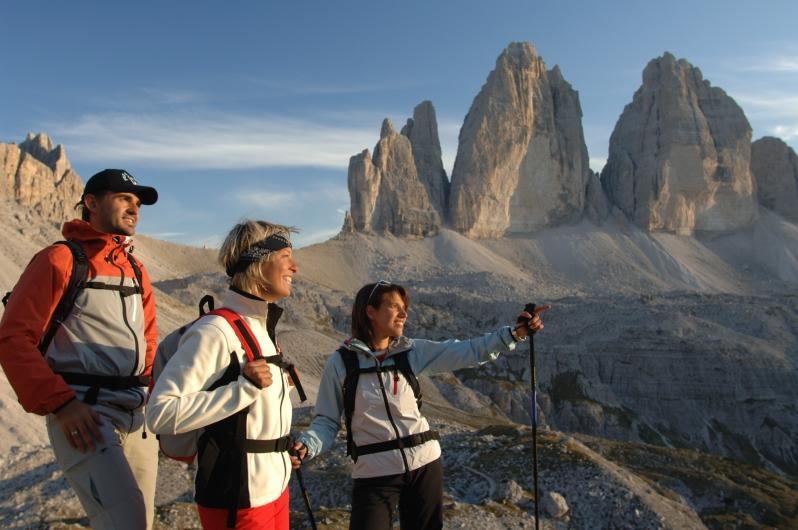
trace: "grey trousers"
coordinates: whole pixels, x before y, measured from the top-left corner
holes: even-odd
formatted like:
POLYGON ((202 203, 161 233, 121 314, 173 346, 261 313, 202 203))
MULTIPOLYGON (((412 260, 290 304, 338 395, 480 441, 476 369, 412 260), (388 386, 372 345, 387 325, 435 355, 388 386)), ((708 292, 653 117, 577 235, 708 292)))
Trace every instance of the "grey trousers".
POLYGON ((93 529, 124 529, 139 530, 152 528, 154 515, 154 504, 158 459, 158 445, 154 433, 148 433, 146 440, 142 436, 144 425, 143 408, 128 412, 98 405, 93 407, 101 416, 104 423, 100 427, 104 440, 92 453, 82 453, 70 447, 53 415, 47 417, 47 429, 57 462, 85 510, 93 529))

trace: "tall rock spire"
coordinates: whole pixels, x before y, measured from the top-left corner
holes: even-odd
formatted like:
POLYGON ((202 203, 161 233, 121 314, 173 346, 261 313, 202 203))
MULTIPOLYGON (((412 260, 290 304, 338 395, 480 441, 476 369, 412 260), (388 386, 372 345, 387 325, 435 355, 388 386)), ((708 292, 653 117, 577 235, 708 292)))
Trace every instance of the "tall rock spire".
POLYGON ((703 79, 700 71, 684 60, 678 60, 666 52, 662 57, 652 60, 643 71, 643 82, 630 104, 626 106, 611 136, 608 162, 602 173, 602 184, 610 200, 636 224, 647 230, 672 232, 689 235, 695 232, 726 232, 748 225, 757 217, 757 206, 750 166, 751 146, 751 128, 740 107, 723 91, 703 79))
POLYGON ((751 164, 752 171, 757 185, 757 194, 759 203, 794 222, 798 222, 798 157, 793 149, 782 140, 772 137, 764 137, 752 143, 751 164))
POLYGON ((386 232, 401 236, 423 236, 435 234, 443 225, 443 215, 448 182, 442 164, 434 110, 428 101, 417 106, 413 117, 403 129, 401 134, 396 132, 390 119, 385 119, 382 125, 380 139, 375 147, 373 158, 367 149, 350 159, 348 178, 351 207, 343 231, 386 232))
POLYGON ((452 175, 449 207, 451 227, 471 237, 499 237, 507 233, 522 233, 579 219, 583 215, 587 187, 591 176, 581 122, 582 113, 577 92, 564 80, 558 67, 548 72, 531 43, 511 43, 497 59, 496 65, 469 110, 460 133, 458 152, 452 175))

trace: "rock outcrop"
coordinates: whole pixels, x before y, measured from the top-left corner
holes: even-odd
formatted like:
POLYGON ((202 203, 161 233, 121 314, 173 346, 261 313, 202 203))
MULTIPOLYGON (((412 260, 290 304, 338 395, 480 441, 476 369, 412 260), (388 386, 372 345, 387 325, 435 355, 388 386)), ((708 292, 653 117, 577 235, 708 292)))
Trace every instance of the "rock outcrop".
POLYGON ((757 218, 757 204, 750 166, 751 142, 751 128, 741 108, 723 91, 704 80, 700 71, 684 60, 678 60, 666 52, 662 57, 652 60, 643 71, 643 82, 630 104, 626 106, 611 136, 608 162, 602 173, 602 184, 610 201, 638 226, 650 231, 662 231, 688 235, 698 232, 728 232, 750 224, 757 218))
POLYGON ((442 161, 442 155, 434 107, 430 101, 424 101, 415 107, 412 119, 408 119, 400 134, 407 137, 410 141, 417 172, 419 178, 427 190, 430 202, 438 213, 441 220, 446 219, 446 211, 450 185, 442 161))
POLYGON ((565 81, 558 67, 549 71, 530 43, 512 43, 501 54, 481 91, 475 99, 461 129, 457 156, 452 175, 450 203, 450 219, 452 227, 470 237, 484 238, 499 237, 507 233, 529 232, 545 227, 577 220, 583 215, 587 185, 591 175, 581 122, 582 113, 577 92, 565 81))
POLYGON ((757 187, 757 196, 760 204, 774 211, 793 222, 798 222, 798 157, 793 149, 780 139, 772 137, 763 137, 752 144, 751 157, 751 167, 757 187))
POLYGON ((348 178, 351 205, 350 215, 346 220, 344 231, 385 232, 400 236, 423 236, 435 234, 442 226, 447 182, 440 157, 440 149, 434 111, 430 103, 426 102, 416 107, 413 118, 403 130, 404 134, 396 133, 390 118, 384 120, 379 141, 375 147, 373 158, 367 149, 350 159, 348 178))
POLYGON ((0 144, 0 198, 15 201, 39 213, 48 219, 59 222, 75 216, 74 206, 81 198, 83 184, 79 176, 72 168, 64 149, 61 145, 54 147, 50 138, 46 134, 30 135, 20 144, 0 144))

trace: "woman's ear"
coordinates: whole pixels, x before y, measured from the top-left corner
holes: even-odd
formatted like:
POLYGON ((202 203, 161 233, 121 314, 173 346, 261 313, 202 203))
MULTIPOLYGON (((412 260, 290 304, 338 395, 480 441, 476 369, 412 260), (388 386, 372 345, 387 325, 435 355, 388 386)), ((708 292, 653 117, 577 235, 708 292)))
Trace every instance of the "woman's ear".
POLYGON ((369 320, 373 320, 375 316, 376 310, 372 305, 366 305, 366 315, 369 320))

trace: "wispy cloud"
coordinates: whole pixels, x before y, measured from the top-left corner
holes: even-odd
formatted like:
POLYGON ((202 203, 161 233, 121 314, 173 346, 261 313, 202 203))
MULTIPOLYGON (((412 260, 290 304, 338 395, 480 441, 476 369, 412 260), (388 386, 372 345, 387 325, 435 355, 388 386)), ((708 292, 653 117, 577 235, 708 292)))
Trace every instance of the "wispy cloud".
POLYGON ((746 114, 757 115, 761 117, 790 118, 798 118, 798 95, 794 93, 790 93, 774 91, 754 93, 741 91, 733 93, 732 96, 745 110, 746 114))
POLYGON ((290 166, 340 168, 347 167, 350 156, 375 142, 374 129, 343 125, 339 126, 276 115, 247 116, 235 114, 208 113, 203 115, 189 114, 147 114, 117 113, 85 116, 73 123, 55 123, 46 126, 60 141, 70 146, 70 153, 88 161, 116 159, 127 160, 142 165, 171 168, 198 169, 243 169, 290 166))
POLYGON ((798 73, 798 54, 789 56, 785 55, 768 57, 763 59, 753 61, 749 64, 737 68, 743 71, 754 72, 787 73, 798 73))
POLYGON ((269 79, 250 76, 241 76, 243 80, 257 86, 262 87, 277 94, 306 95, 329 95, 358 94, 388 91, 400 91, 421 86, 421 83, 404 81, 390 80, 352 84, 344 84, 309 82, 300 80, 287 80, 269 79))
POLYGON ((776 125, 772 131, 774 135, 781 138, 786 141, 798 140, 798 125, 786 126, 780 125, 776 125))
POLYGON ((197 93, 184 90, 175 90, 169 91, 157 89, 146 88, 142 88, 141 91, 152 103, 169 105, 195 103, 204 99, 202 96, 197 93))
POLYGON ((595 157, 589 157, 589 165, 591 169, 595 172, 600 173, 603 168, 607 162, 607 158, 595 157))
MULTIPOLYGON (((301 232, 292 238, 293 242, 296 247, 302 247, 323 242, 338 234, 341 228, 340 224, 336 228, 332 228, 320 230, 308 233, 303 233, 301 232)), ((301 271, 301 264, 300 269, 301 271)))
POLYGON ((345 184, 340 185, 327 184, 323 185, 313 185, 306 189, 298 191, 264 191, 245 189, 239 189, 230 193, 230 197, 243 209, 250 208, 291 211, 311 205, 325 205, 329 206, 348 205, 349 201, 349 193, 345 184))

